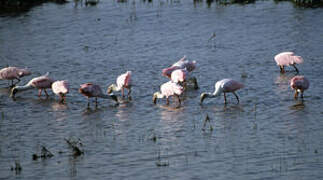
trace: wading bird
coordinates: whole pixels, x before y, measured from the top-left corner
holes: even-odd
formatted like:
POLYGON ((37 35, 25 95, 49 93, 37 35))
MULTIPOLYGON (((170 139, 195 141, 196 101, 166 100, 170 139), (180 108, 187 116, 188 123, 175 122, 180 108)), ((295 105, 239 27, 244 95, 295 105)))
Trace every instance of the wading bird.
POLYGON ((17 84, 20 80, 21 77, 31 75, 31 72, 27 69, 22 69, 15 67, 7 67, 0 70, 0 80, 11 80, 11 86, 13 86, 17 84), (18 82, 14 83, 14 79, 18 80, 18 82))
POLYGON ((131 71, 127 71, 126 73, 122 74, 121 75, 117 77, 116 84, 111 84, 108 88, 107 93, 109 94, 113 92, 114 91, 120 91, 121 89, 122 97, 124 97, 124 89, 127 89, 128 91, 128 92, 127 96, 130 97, 131 89, 131 71))
POLYGON ((191 62, 187 60, 186 59, 185 61, 186 57, 185 55, 184 57, 179 60, 179 61, 175 63, 171 66, 162 70, 162 75, 166 77, 171 78, 171 74, 174 70, 181 69, 185 69, 189 72, 192 72, 196 67, 196 61, 193 61, 191 62))
POLYGON ((103 94, 100 86, 92 83, 84 83, 86 84, 81 84, 79 90, 80 93, 88 98, 88 108, 90 104, 89 99, 90 98, 94 97, 95 99, 96 105, 97 107, 97 98, 111 99, 117 102, 118 105, 118 103, 117 96, 116 96, 112 94, 109 95, 103 94))
POLYGON ((65 101, 66 94, 70 93, 69 92, 69 85, 67 81, 63 80, 64 81, 55 81, 52 85, 52 91, 57 95, 60 97, 60 101, 63 102, 65 101))
POLYGON ((215 87, 215 91, 212 93, 202 93, 200 97, 200 103, 202 103, 203 102, 205 98, 214 98, 218 96, 222 93, 224 94, 224 103, 226 104, 227 102, 226 97, 226 93, 228 93, 229 92, 234 94, 235 95, 238 102, 239 104, 239 98, 235 91, 244 87, 245 86, 241 83, 231 79, 223 79, 221 80, 216 82, 215 87))
POLYGON ((295 90, 294 97, 296 100, 298 97, 298 93, 301 93, 301 98, 303 98, 303 95, 304 91, 308 89, 310 84, 308 80, 303 76, 294 76, 290 81, 290 85, 293 90, 295 90))
POLYGON ((179 97, 183 92, 183 87, 171 81, 165 83, 160 86, 160 92, 155 92, 153 95, 153 103, 156 104, 157 100, 157 99, 166 97, 166 103, 168 106, 169 102, 169 98, 170 96, 174 96, 177 97, 180 106, 181 102, 181 101, 179 97))
POLYGON ((279 67, 280 67, 280 72, 283 73, 285 72, 284 67, 284 66, 288 66, 290 65, 294 67, 297 73, 299 72, 299 71, 296 66, 296 64, 300 64, 303 63, 303 58, 300 56, 295 55, 293 52, 284 52, 277 54, 274 58, 274 59, 279 67))
POLYGON ((47 76, 50 74, 47 72, 45 75, 34 78, 27 83, 26 85, 22 86, 17 86, 13 88, 12 88, 10 97, 15 98, 15 96, 17 92, 26 91, 26 90, 35 88, 39 90, 38 96, 42 96, 41 95, 43 89, 47 97, 48 96, 49 96, 46 90, 46 89, 51 88, 51 86, 54 81, 54 80, 47 76))

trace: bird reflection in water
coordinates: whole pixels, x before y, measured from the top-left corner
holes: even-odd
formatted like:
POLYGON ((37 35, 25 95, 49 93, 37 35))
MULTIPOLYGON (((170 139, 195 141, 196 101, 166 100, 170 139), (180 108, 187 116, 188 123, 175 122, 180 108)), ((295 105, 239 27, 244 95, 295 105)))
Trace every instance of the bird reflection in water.
POLYGON ((133 108, 133 103, 132 105, 131 100, 127 100, 126 99, 122 100, 119 100, 120 103, 117 109, 118 111, 116 113, 116 117, 121 121, 125 121, 129 119, 130 119, 129 116, 130 115, 133 108))
POLYGON ((295 75, 293 74, 288 74, 284 73, 286 74, 279 74, 276 79, 275 84, 277 84, 280 91, 284 91, 288 90, 289 86, 289 83, 290 79, 295 75))
POLYGON ((68 105, 65 103, 58 102, 54 100, 54 101, 51 105, 52 110, 54 111, 54 115, 56 119, 56 121, 63 121, 67 119, 68 117, 68 113, 67 115, 66 110, 68 110, 68 105))
POLYGON ((163 121, 174 122, 182 120, 181 115, 184 113, 182 113, 184 109, 183 107, 177 108, 179 107, 173 107, 165 105, 161 105, 159 106, 162 110, 160 111, 161 117, 161 118, 163 121))

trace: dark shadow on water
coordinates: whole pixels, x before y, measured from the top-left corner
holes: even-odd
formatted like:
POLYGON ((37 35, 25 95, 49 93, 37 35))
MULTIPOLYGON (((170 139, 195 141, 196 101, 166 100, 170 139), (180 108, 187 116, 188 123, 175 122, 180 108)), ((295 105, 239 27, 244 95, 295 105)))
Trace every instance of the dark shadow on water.
POLYGON ((303 110, 305 108, 304 99, 300 99, 302 100, 297 100, 296 104, 293 105, 288 108, 291 110, 303 110))

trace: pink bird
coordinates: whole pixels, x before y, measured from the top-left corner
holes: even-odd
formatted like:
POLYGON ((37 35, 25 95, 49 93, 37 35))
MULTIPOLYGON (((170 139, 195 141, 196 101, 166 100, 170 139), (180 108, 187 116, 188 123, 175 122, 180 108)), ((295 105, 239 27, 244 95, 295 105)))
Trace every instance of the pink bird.
POLYGON ((153 95, 153 103, 156 104, 157 100, 157 99, 166 97, 166 103, 169 104, 169 96, 174 96, 178 98, 179 106, 181 103, 179 96, 183 93, 183 87, 171 81, 165 83, 160 86, 160 92, 155 92, 153 95))
POLYGON ((67 81, 63 80, 64 81, 56 81, 53 83, 52 84, 52 90, 56 95, 60 96, 60 101, 63 102, 65 101, 66 94, 70 93, 69 92, 69 85, 67 81))
POLYGON ((166 68, 162 70, 162 75, 166 77, 171 78, 171 74, 174 70, 181 69, 185 69, 189 72, 192 72, 196 67, 196 61, 193 61, 191 62, 187 60, 186 59, 185 61, 186 57, 185 55, 184 57, 179 60, 179 61, 175 63, 170 67, 166 68))
POLYGON ((274 59, 279 67, 280 67, 280 72, 283 73, 285 72, 284 67, 284 66, 288 66, 290 65, 294 67, 297 73, 299 72, 296 66, 296 64, 300 64, 303 63, 303 58, 301 56, 297 56, 292 52, 284 52, 277 54, 274 58, 274 59))
POLYGON ((198 86, 197 81, 195 77, 190 77, 190 76, 189 72, 185 69, 176 69, 178 70, 174 70, 171 74, 171 78, 172 82, 179 83, 179 84, 183 84, 184 89, 186 88, 187 82, 192 81, 194 85, 194 89, 198 89, 198 86))
POLYGON ((86 83, 81 85, 80 86, 79 91, 80 93, 88 98, 88 108, 89 106, 89 98, 95 97, 96 107, 97 105, 97 98, 111 99, 117 102, 118 105, 118 101, 116 96, 112 94, 110 95, 103 94, 100 86, 92 83, 86 83))
POLYGON ((120 89, 122 93, 122 97, 124 97, 124 89, 127 89, 128 91, 128 95, 126 96, 130 97, 132 83, 131 85, 131 71, 127 71, 126 73, 122 74, 121 75, 117 77, 116 84, 111 84, 108 88, 107 93, 109 94, 113 92, 114 91, 120 91, 120 89))
POLYGON ((27 83, 26 85, 22 86, 17 86, 13 88, 12 88, 10 96, 14 98, 16 93, 19 92, 24 91, 26 90, 35 88, 39 90, 38 96, 42 96, 41 95, 43 89, 47 97, 48 95, 46 89, 51 88, 51 86, 54 81, 54 80, 47 76, 50 74, 47 72, 45 75, 34 78, 27 83))
POLYGON ((301 95, 301 98, 303 98, 303 92, 308 89, 310 84, 308 80, 303 76, 295 76, 290 80, 290 84, 291 88, 295 90, 294 98, 296 99, 298 98, 298 94, 300 91, 301 95))
POLYGON ((17 84, 20 80, 21 77, 31 75, 31 72, 27 69, 22 69, 15 67, 7 67, 0 70, 0 79, 3 80, 11 80, 11 86, 13 86, 17 84), (19 81, 14 84, 13 81, 15 79, 19 81))
POLYGON ((205 98, 214 98, 218 96, 223 92, 224 96, 224 103, 226 104, 227 102, 226 97, 226 93, 230 92, 234 94, 236 97, 239 104, 239 98, 235 91, 244 87, 245 86, 241 83, 231 79, 223 79, 221 80, 216 82, 215 87, 215 91, 212 93, 202 93, 200 97, 200 103, 202 103, 205 98))

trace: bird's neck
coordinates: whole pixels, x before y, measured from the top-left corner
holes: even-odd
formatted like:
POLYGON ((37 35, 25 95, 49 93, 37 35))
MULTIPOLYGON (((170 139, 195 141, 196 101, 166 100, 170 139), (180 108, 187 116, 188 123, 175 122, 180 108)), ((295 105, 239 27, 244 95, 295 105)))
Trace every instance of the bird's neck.
POLYGON ((16 86, 15 89, 17 89, 19 91, 23 91, 34 88, 34 87, 29 84, 27 84, 23 86, 16 86))
POLYGON ((113 90, 112 91, 112 92, 115 91, 119 91, 122 89, 115 84, 113 84, 109 86, 109 89, 113 90))
POLYGON ((111 99, 111 96, 105 94, 101 94, 97 96, 100 98, 107 99, 111 99))
POLYGON ((159 92, 158 92, 154 93, 154 95, 155 97, 161 99, 159 98, 164 98, 164 95, 159 92))
POLYGON ((212 97, 216 97, 221 95, 220 94, 224 91, 222 91, 222 88, 216 88, 215 90, 211 95, 212 97))

